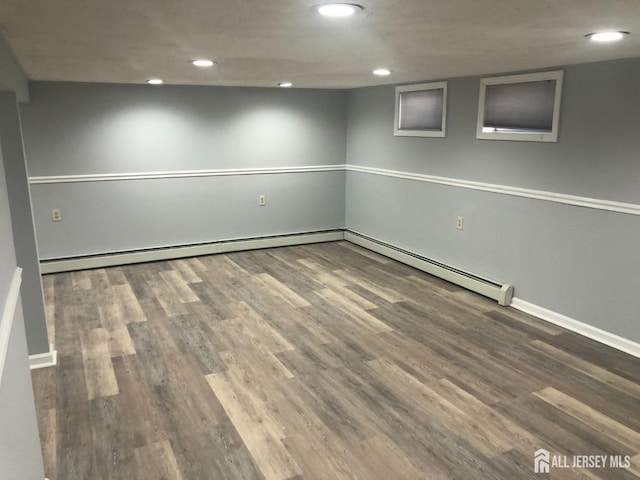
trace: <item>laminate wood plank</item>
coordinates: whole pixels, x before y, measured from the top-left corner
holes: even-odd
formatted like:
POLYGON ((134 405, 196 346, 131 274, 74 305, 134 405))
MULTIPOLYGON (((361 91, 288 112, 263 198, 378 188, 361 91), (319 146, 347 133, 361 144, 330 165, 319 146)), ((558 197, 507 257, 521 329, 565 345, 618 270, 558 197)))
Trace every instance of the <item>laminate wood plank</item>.
POLYGON ((284 284, 297 293, 303 296, 312 291, 322 288, 324 285, 316 280, 314 272, 303 266, 298 261, 305 256, 298 254, 296 248, 290 249, 277 249, 271 250, 267 253, 269 261, 265 262, 262 266, 263 270, 284 284))
POLYGON ((138 357, 134 354, 113 359, 114 370, 119 387, 119 397, 122 408, 120 423, 126 426, 125 433, 126 443, 136 449, 149 444, 160 444, 168 438, 164 421, 157 400, 144 375, 144 367, 140 365, 138 357))
POLYGON ((628 454, 632 451, 627 447, 603 435, 596 429, 568 415, 546 402, 534 396, 521 399, 520 400, 497 404, 492 406, 502 415, 512 420, 542 441, 539 446, 555 453, 564 455, 581 454, 600 454, 607 452, 618 454, 628 454))
POLYGON ((221 328, 214 328, 204 324, 195 317, 191 315, 175 316, 169 318, 168 322, 173 327, 171 334, 175 338, 180 340, 184 349, 191 353, 200 368, 200 370, 204 375, 226 370, 226 366, 224 362, 217 353, 227 348, 227 344, 220 341, 221 328))
POLYGON ((324 289, 315 292, 315 294, 328 303, 347 313, 350 319, 358 323, 358 325, 374 333, 384 332, 393 330, 392 327, 365 311, 356 303, 350 299, 334 291, 328 289, 324 289))
MULTIPOLYGON (((57 372, 58 376, 58 392, 56 414, 55 442, 57 451, 55 464, 46 466, 46 471, 57 471, 56 477, 60 480, 96 478, 96 470, 89 412, 88 396, 82 359, 77 357, 60 356, 58 360, 57 372)), ((80 351, 79 344, 76 350, 80 351)))
POLYGON ((254 276, 254 277, 260 285, 268 291, 271 295, 275 295, 281 298, 293 308, 299 308, 311 305, 308 301, 289 288, 285 285, 278 281, 270 275, 266 273, 262 273, 254 276))
POLYGON ((228 304, 232 303, 224 294, 220 293, 214 282, 206 280, 206 278, 201 271, 200 275, 203 279, 202 283, 191 284, 191 289, 199 298, 201 302, 193 302, 186 305, 188 311, 193 311, 194 308, 199 308, 207 317, 219 319, 228 319, 232 318, 236 315, 228 308, 228 304))
POLYGON ((172 480, 184 480, 182 476, 170 443, 167 441, 163 441, 139 447, 134 450, 134 460, 133 475, 129 478, 142 478, 172 480))
POLYGON ((503 316, 507 316, 518 322, 527 324, 550 335, 559 335, 568 331, 563 328, 555 325, 549 322, 540 319, 533 316, 517 310, 512 307, 500 308, 500 312, 503 316))
POLYGON ((54 408, 40 410, 38 417, 38 426, 40 442, 42 450, 43 462, 46 469, 45 474, 49 480, 56 480, 57 474, 57 455, 56 434, 57 410, 54 408))
POLYGON ((135 349, 125 323, 121 308, 119 304, 113 304, 109 305, 99 306, 99 310, 102 324, 107 332, 109 339, 109 351, 112 357, 116 357, 124 355, 131 355, 135 354, 135 349))
POLYGON ((302 475, 290 478, 294 479, 315 480, 324 480, 328 478, 339 480, 344 479, 351 479, 358 478, 353 468, 358 466, 355 461, 350 461, 345 457, 349 450, 337 448, 329 439, 322 440, 318 440, 316 436, 302 435, 293 435, 281 440, 287 450, 295 459, 301 470, 306 472, 302 475))
MULTIPOLYGON (((619 422, 640 431, 640 417, 633 415, 629 416, 628 412, 640 409, 640 401, 635 397, 614 388, 594 377, 575 369, 561 361, 538 351, 527 344, 521 346, 515 352, 512 348, 507 355, 502 355, 502 358, 510 358, 513 364, 519 371, 524 372, 528 371, 527 378, 536 378, 539 385, 550 386, 563 391, 570 396, 577 397, 582 396, 584 403, 619 422), (536 365, 535 369, 528 368, 527 364, 536 365), (566 378, 572 378, 572 382, 567 383, 566 378), (616 401, 612 402, 613 397, 616 401)), ((541 388, 535 388, 530 391, 536 391, 541 388)))
POLYGON ((371 292, 377 296, 391 303, 399 302, 408 299, 404 296, 390 288, 385 287, 372 281, 368 281, 345 269, 334 270, 335 275, 341 279, 349 285, 357 285, 371 292))
POLYGON ((187 311, 177 292, 177 290, 173 288, 158 275, 147 274, 145 278, 147 283, 164 310, 167 316, 180 315, 185 315, 187 311))
POLYGON ((620 376, 640 384, 640 370, 637 358, 591 339, 572 332, 566 332, 547 339, 547 343, 608 370, 620 376))
POLYGON ((72 288, 75 290, 90 290, 92 287, 91 276, 89 271, 83 271, 71 272, 72 284, 72 288))
POLYGON ((477 450, 490 457, 494 455, 508 451, 512 446, 510 440, 490 430, 485 430, 486 424, 483 423, 483 419, 478 420, 440 394, 391 363, 380 360, 375 360, 366 363, 397 390, 399 394, 404 395, 421 408, 424 414, 437 415, 448 427, 474 446, 477 450))
POLYGON ((189 285, 177 271, 171 270, 172 271, 161 272, 160 277, 172 288, 176 291, 178 297, 182 303, 195 302, 199 301, 198 297, 191 289, 189 285))
POLYGON ((433 387, 433 390, 453 404, 464 410, 469 415, 475 419, 478 423, 483 422, 480 427, 485 433, 488 436, 492 435, 508 442, 508 449, 516 448, 523 453, 528 453, 535 450, 537 445, 540 445, 540 440, 514 422, 498 413, 495 409, 485 404, 447 379, 440 379, 433 387))
POLYGON ((304 267, 306 274, 325 287, 334 288, 340 288, 348 285, 348 282, 338 277, 331 271, 310 259, 305 258, 301 258, 296 261, 304 267))
POLYGON ((203 280, 197 275, 192 266, 188 261, 182 259, 180 260, 174 260, 169 262, 170 265, 174 270, 182 279, 186 284, 199 283, 203 280))
POLYGON ((184 259, 184 261, 188 263, 192 270, 196 273, 207 271, 208 271, 208 267, 204 264, 203 259, 202 257, 198 258, 194 257, 184 259))
POLYGON ((96 478, 105 478, 117 480, 125 480, 129 478, 128 474, 133 458, 134 450, 133 445, 128 442, 126 433, 127 423, 119 421, 124 414, 120 401, 120 396, 114 396, 91 399, 89 408, 94 452, 94 456, 97 474, 96 478))
POLYGON ((633 451, 640 452, 640 432, 634 430, 618 422, 586 405, 578 400, 568 396, 555 388, 549 387, 534 393, 534 395, 559 409, 565 413, 589 425, 592 425, 604 434, 625 445, 629 446, 633 451))
MULTIPOLYGON (((481 297, 389 259, 342 242, 207 256, 44 276, 45 305, 60 358, 59 367, 32 372, 46 471, 52 480, 117 478, 136 479, 365 479, 484 479, 539 478, 533 471, 533 452, 541 447, 558 454, 629 454, 639 463, 640 421, 640 361, 604 346, 481 297)), ((554 469, 548 478, 639 480, 638 466, 626 470, 554 469)))
POLYGON ((193 433, 205 430, 218 424, 224 415, 221 405, 210 393, 208 386, 203 381, 197 382, 190 379, 201 379, 202 375, 195 360, 180 349, 165 326, 159 322, 152 327, 145 323, 129 324, 130 332, 136 346, 136 350, 144 376, 153 392, 158 406, 165 420, 165 427, 169 432, 174 431, 193 433))
POLYGON ((228 333, 228 338, 233 341, 234 348, 241 348, 243 344, 251 347, 262 345, 267 352, 278 352, 288 350, 295 348, 276 330, 257 313, 244 302, 229 305, 236 315, 235 319, 222 321, 221 325, 224 331, 228 333))
POLYGON ((106 272, 108 282, 112 286, 120 285, 124 285, 128 283, 128 280, 125 275, 122 267, 111 267, 105 269, 105 274, 106 272))
POLYGON ((205 376, 211 388, 224 407, 227 413, 256 463, 267 480, 283 480, 302 473, 300 468, 285 448, 281 441, 283 435, 259 406, 251 399, 252 393, 244 386, 235 382, 227 372, 205 376))
POLYGON ((119 285, 112 287, 115 296, 122 309, 123 318, 125 319, 125 323, 145 322, 147 319, 139 301, 131 286, 129 284, 125 285, 119 285))
POLYGON ((563 351, 546 343, 541 340, 535 340, 529 343, 535 349, 571 367, 620 391, 633 396, 640 400, 640 385, 625 378, 615 374, 599 366, 563 351))
POLYGON ((109 349, 109 335, 107 331, 101 328, 80 332, 85 379, 87 387, 88 399, 91 400, 101 397, 113 395, 117 395, 119 391, 112 364, 109 349))

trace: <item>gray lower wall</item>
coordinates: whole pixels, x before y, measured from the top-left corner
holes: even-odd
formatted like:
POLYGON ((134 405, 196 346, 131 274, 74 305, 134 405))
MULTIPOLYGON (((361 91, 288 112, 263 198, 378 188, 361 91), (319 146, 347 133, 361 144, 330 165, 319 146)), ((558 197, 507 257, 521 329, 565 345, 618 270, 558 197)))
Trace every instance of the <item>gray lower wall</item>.
MULTIPOLYGON (((26 152, 31 176, 167 172, 321 166, 343 164, 346 146, 346 91, 240 88, 33 83, 31 103, 22 107, 26 152)), ((261 236, 333 229, 344 227, 345 175, 344 171, 129 180, 31 185, 41 259, 46 259, 261 236), (63 221, 55 223, 51 221, 51 208, 61 208, 63 221), (258 195, 266 194, 267 206, 258 207, 258 195)))
POLYGON ((62 258, 103 253, 211 242, 231 239, 336 229, 344 227, 345 171, 324 172, 156 179, 32 185, 32 195, 40 249, 42 259, 62 258), (62 209, 63 222, 51 222, 51 206, 62 209), (262 194, 266 195, 267 206, 258 206, 258 197, 262 194))
MULTIPOLYGON (((624 337, 640 342, 640 274, 640 216, 603 211, 499 194, 348 171, 346 216, 347 228, 496 280, 514 284, 516 297, 624 337), (464 231, 456 230, 455 219, 464 216, 464 231)), ((347 160, 349 164, 431 175, 640 204, 640 95, 636 94, 640 78, 640 59, 566 67, 565 72, 559 143, 550 144, 506 141, 475 140, 479 85, 478 77, 449 80, 447 138, 393 137, 394 88, 390 86, 354 90, 349 93, 347 160)))

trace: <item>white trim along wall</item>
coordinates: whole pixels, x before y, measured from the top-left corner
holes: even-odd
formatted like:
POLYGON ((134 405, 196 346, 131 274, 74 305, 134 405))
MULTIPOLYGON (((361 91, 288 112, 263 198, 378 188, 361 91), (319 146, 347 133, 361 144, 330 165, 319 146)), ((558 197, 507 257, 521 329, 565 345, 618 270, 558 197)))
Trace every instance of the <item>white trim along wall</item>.
POLYGON ((256 168, 184 171, 168 172, 153 172, 74 175, 29 177, 29 183, 33 185, 46 184, 117 181, 175 178, 251 175, 305 173, 339 171, 349 171, 411 180, 495 193, 601 210, 640 216, 640 205, 614 201, 511 186, 495 184, 446 177, 346 164, 348 165, 329 165, 294 167, 256 168))

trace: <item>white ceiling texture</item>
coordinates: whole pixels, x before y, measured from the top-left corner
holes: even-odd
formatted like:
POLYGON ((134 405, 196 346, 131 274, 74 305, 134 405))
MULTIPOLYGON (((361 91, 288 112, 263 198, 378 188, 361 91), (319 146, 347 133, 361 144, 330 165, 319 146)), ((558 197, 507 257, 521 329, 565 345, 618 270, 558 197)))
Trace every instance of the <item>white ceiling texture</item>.
POLYGON ((630 57, 640 57, 640 0, 360 0, 364 10, 349 18, 324 18, 311 8, 323 0, 1 0, 0 5, 0 29, 31 80, 130 83, 144 83, 149 77, 159 77, 169 84, 248 86, 274 86, 287 79, 297 87, 347 88, 523 70, 630 57), (621 42, 599 45, 584 38, 586 34, 604 30, 622 30, 631 32, 621 42), (196 69, 188 60, 211 57, 218 64, 208 69, 196 69), (370 74, 375 67, 386 67, 394 71, 390 77, 377 77, 370 74))

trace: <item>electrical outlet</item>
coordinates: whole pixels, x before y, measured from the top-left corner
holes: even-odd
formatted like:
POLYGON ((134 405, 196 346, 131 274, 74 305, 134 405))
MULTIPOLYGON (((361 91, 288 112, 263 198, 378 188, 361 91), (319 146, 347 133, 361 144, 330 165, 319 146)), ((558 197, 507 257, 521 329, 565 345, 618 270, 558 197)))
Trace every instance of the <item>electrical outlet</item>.
POLYGON ((52 209, 51 212, 52 221, 55 222, 60 222, 62 219, 61 214, 61 210, 59 209, 52 209))
POLYGON ((462 216, 458 216, 457 219, 456 224, 456 228, 460 230, 463 230, 463 226, 464 220, 462 216))
POLYGON ((266 196, 264 195, 260 195, 259 198, 259 206, 266 206, 266 196))

